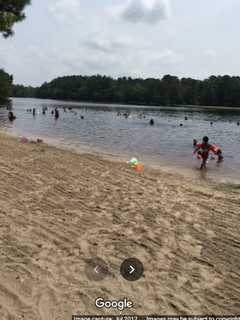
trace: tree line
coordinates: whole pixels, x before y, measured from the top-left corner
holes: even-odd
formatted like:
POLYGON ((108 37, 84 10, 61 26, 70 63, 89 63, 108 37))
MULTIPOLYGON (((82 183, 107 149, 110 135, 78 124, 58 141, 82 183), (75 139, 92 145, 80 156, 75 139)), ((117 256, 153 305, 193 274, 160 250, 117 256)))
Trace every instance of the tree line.
POLYGON ((184 78, 180 79, 176 76, 166 75, 160 79, 151 78, 145 79, 134 79, 130 77, 123 77, 116 79, 105 76, 95 75, 97 76, 67 76, 58 78, 48 83, 46 82, 39 87, 26 87, 19 85, 12 85, 12 96, 17 97, 32 97, 65 100, 93 102, 112 103, 134 104, 143 105, 160 105, 164 106, 175 105, 196 105, 221 106, 240 107, 240 77, 234 76, 212 76, 204 80, 199 80, 188 78, 184 78))
MULTIPOLYGON (((22 21, 25 17, 24 10, 26 6, 30 4, 31 0, 0 0, 0 34, 5 38, 14 35, 13 27, 15 23, 22 21)), ((0 68, 0 105, 4 104, 8 102, 8 98, 11 94, 12 90, 12 85, 13 77, 0 68)))
POLYGON ((8 102, 8 98, 11 94, 12 89, 12 85, 13 77, 7 73, 2 69, 0 69, 0 105, 8 102))
POLYGON ((13 35, 14 34, 13 29, 14 24, 21 21, 25 19, 25 15, 23 11, 27 5, 29 5, 31 1, 29 0, 0 0, 0 33, 6 38, 13 35))

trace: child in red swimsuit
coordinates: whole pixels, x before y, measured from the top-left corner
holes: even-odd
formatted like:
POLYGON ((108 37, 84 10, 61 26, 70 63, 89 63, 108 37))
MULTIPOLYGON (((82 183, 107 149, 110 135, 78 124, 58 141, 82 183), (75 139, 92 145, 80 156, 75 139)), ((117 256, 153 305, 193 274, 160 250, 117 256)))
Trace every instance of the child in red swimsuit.
POLYGON ((201 170, 204 168, 206 168, 206 164, 209 157, 209 152, 211 151, 218 156, 218 162, 219 162, 223 161, 223 157, 221 149, 216 145, 214 144, 209 144, 209 139, 206 135, 203 139, 201 144, 196 144, 196 148, 194 152, 194 154, 198 153, 198 155, 200 155, 202 159, 202 163, 200 169, 201 170))

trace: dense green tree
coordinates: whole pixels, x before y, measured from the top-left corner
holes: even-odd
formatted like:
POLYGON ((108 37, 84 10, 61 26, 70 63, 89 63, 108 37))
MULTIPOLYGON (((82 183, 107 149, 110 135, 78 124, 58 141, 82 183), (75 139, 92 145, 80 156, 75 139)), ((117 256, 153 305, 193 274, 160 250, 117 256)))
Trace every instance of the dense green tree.
MULTIPOLYGON (((13 25, 17 22, 22 21, 25 17, 23 11, 26 5, 30 4, 30 0, 0 0, 0 32, 5 38, 13 34, 13 25)), ((3 70, 1 68, 0 73, 0 103, 2 104, 6 102, 11 93, 13 77, 8 74, 3 70)), ((24 93, 26 90, 24 87, 24 93)))
POLYGON ((183 104, 190 105, 196 105, 200 103, 198 94, 199 92, 199 87, 200 81, 189 78, 182 78, 181 81, 182 96, 182 100, 183 104))
POLYGON ((26 5, 30 4, 30 0, 0 0, 0 32, 4 35, 2 36, 7 37, 13 34, 13 25, 17 22, 22 21, 25 17, 25 15, 23 11, 26 5))
POLYGON ((116 80, 105 76, 95 75, 97 76, 68 76, 55 79, 48 83, 44 83, 41 87, 37 88, 18 86, 13 86, 13 96, 31 97, 58 99, 69 100, 114 103, 156 105, 170 106, 175 105, 198 105, 221 106, 231 106, 240 107, 240 77, 220 76, 212 76, 202 81, 189 78, 184 78, 180 79, 176 76, 166 75, 161 79, 156 79, 152 78, 146 79, 136 79, 123 77, 116 80))
POLYGON ((0 104, 3 104, 7 102, 7 97, 9 97, 11 93, 11 89, 13 78, 13 77, 6 73, 4 70, 0 69, 0 104))
POLYGON ((181 104, 182 102, 182 96, 181 83, 179 79, 177 77, 169 75, 165 75, 162 79, 161 84, 162 82, 162 87, 164 98, 165 104, 169 105, 170 104, 181 104))
POLYGON ((12 90, 11 92, 12 96, 17 97, 31 97, 35 96, 35 91, 37 90, 33 87, 29 86, 26 87, 22 85, 14 85, 13 87, 12 85, 12 90))

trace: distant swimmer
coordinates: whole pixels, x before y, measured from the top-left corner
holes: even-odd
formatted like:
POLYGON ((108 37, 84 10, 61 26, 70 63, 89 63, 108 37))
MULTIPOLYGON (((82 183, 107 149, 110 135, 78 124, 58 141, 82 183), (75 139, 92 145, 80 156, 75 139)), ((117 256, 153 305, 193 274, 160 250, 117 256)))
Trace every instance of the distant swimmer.
POLYGON ((11 120, 11 122, 15 120, 16 118, 16 117, 11 110, 8 114, 8 118, 10 122, 11 120))
POLYGON ((51 114, 54 115, 54 110, 53 111, 52 109, 51 114))
POLYGON ((184 124, 180 123, 180 127, 184 126, 182 125, 184 124))
POLYGON ((197 140, 195 139, 193 139, 193 147, 196 147, 197 145, 197 140))
POLYGON ((210 122, 211 127, 213 124, 213 122, 210 122))
POLYGON ((240 122, 237 122, 237 126, 240 126, 240 122))
POLYGON ((224 159, 222 152, 222 150, 217 145, 213 144, 209 144, 209 138, 206 136, 204 136, 202 140, 202 143, 198 144, 197 144, 195 149, 194 154, 198 154, 198 158, 202 160, 201 166, 200 169, 201 170, 206 168, 207 161, 209 157, 209 153, 212 152, 216 155, 218 156, 218 162, 222 162, 224 159))
POLYGON ((188 120, 188 117, 183 118, 186 120, 188 120))
POLYGON ((149 123, 151 127, 152 126, 154 125, 154 119, 151 119, 149 123))
POLYGON ((82 121, 84 118, 84 116, 81 116, 82 121))
POLYGON ((59 117, 59 112, 58 108, 55 108, 55 112, 54 113, 55 119, 58 119, 59 117))
POLYGON ((36 114, 36 109, 34 107, 32 112, 33 114, 34 117, 36 114))

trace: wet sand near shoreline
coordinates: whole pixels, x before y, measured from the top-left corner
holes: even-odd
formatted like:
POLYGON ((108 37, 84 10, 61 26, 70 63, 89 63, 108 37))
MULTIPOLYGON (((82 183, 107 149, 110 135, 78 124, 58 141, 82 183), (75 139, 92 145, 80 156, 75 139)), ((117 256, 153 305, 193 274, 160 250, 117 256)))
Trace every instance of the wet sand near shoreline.
POLYGON ((21 319, 36 320, 70 319, 72 314, 120 314, 115 310, 96 310, 95 299, 99 297, 121 299, 126 297, 134 302, 134 309, 122 312, 126 314, 240 314, 240 185, 218 184, 190 179, 157 170, 146 168, 140 173, 135 172, 125 163, 111 161, 89 154, 82 155, 43 144, 20 144, 19 139, 0 133, 0 311, 1 319, 21 319), (119 269, 123 260, 130 257, 136 257, 141 260, 145 268, 144 277, 137 282, 128 282, 121 277, 119 269), (110 273, 102 282, 89 281, 85 272, 86 260, 96 256, 103 258, 108 265, 110 273))

